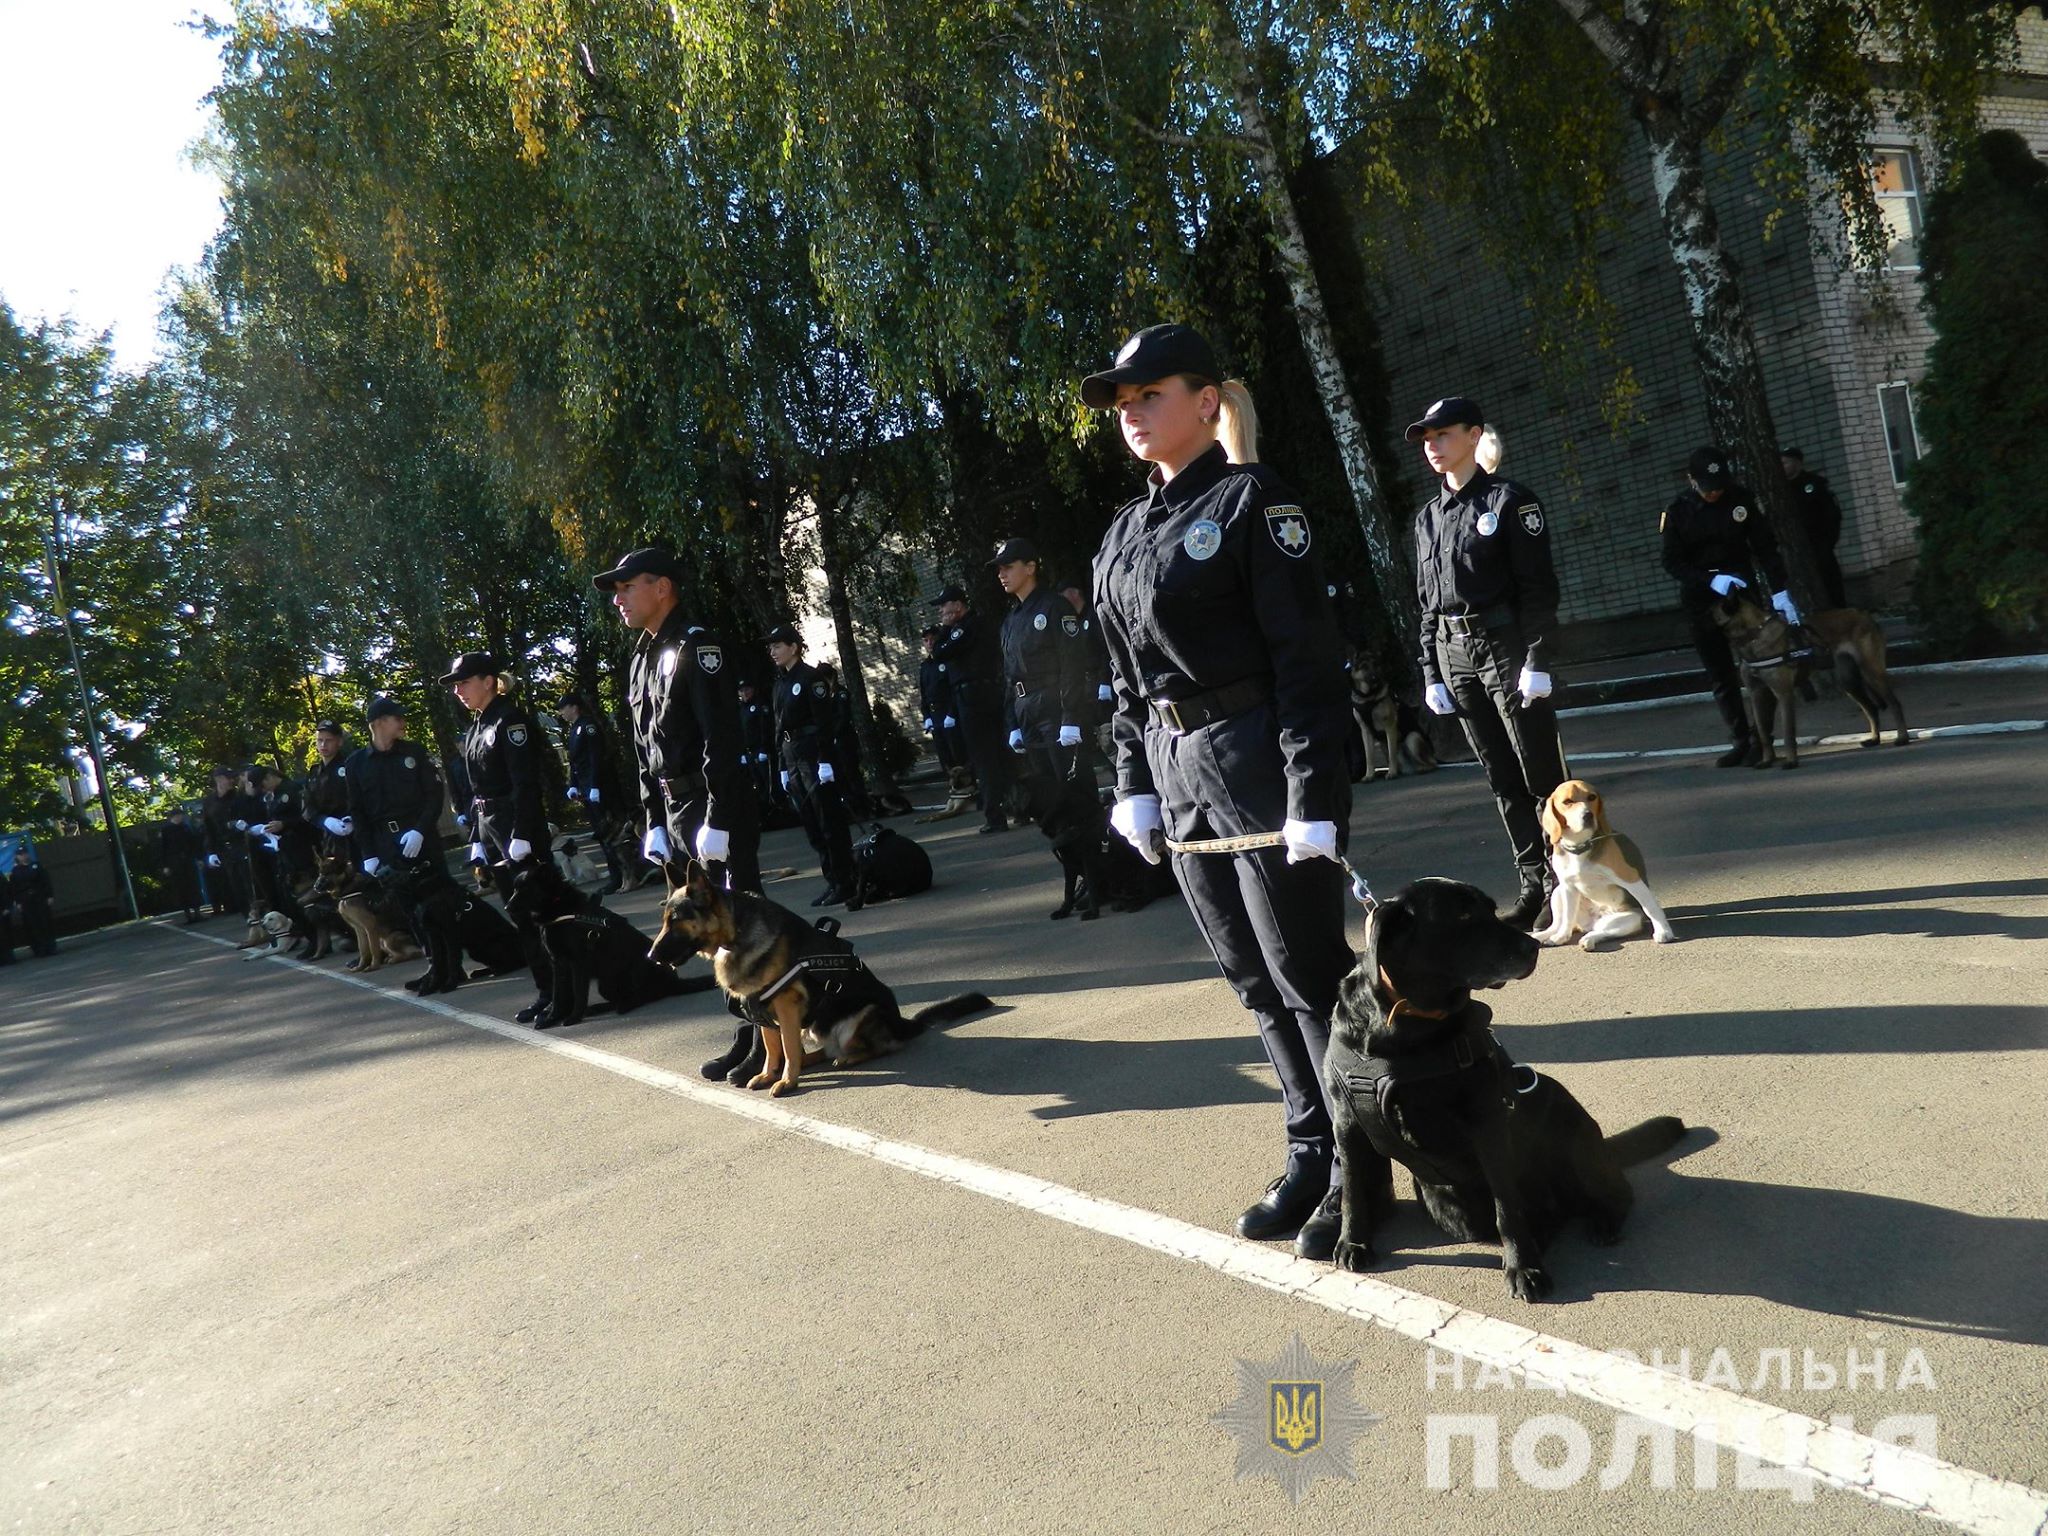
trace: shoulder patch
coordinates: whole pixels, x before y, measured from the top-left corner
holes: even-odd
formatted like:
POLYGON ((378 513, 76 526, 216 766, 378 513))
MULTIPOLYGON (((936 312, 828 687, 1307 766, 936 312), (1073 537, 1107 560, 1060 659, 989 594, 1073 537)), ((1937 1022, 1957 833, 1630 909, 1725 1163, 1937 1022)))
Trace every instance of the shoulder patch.
POLYGON ((822 682, 813 683, 812 692, 815 698, 824 699, 830 697, 826 684, 822 682))
POLYGON ((1266 509, 1265 516, 1270 535, 1278 548, 1291 558, 1299 558, 1307 553, 1311 544, 1311 534, 1308 521, 1301 507, 1297 505, 1281 505, 1266 509))
POLYGON ((1062 632, 1069 638, 1078 638, 1083 631, 1082 621, 1076 616, 1069 615, 1062 618, 1061 623, 1062 632))
POLYGON ((1527 533, 1533 536, 1542 534, 1544 521, 1540 504, 1531 503, 1519 509, 1518 516, 1521 525, 1527 533))
POLYGON ((510 744, 517 746, 524 746, 528 738, 527 726, 521 724, 514 724, 508 728, 507 734, 510 744))
POLYGON ((721 671, 723 663, 722 647, 715 645, 699 645, 694 652, 699 668, 707 675, 716 675, 721 671))

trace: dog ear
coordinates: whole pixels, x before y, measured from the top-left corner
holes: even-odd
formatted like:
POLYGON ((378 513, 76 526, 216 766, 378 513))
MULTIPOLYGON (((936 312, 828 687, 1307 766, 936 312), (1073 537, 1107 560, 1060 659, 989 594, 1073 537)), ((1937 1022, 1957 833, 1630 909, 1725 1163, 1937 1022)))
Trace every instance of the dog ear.
POLYGON ((1553 848, 1562 840, 1565 830, 1562 816, 1557 807, 1558 796, 1563 793, 1565 786, 1561 784, 1544 799, 1539 810, 1539 821, 1545 837, 1553 848))
POLYGON ((1611 832, 1605 810, 1604 797, 1588 785, 1587 789, 1590 796, 1593 810, 1593 830, 1596 835, 1603 837, 1608 836, 1611 832))
POLYGON ((1369 974, 1376 986, 1383 967, 1381 951, 1387 940, 1403 931, 1412 919, 1412 914, 1398 897, 1377 903, 1367 915, 1363 946, 1357 963, 1369 974))

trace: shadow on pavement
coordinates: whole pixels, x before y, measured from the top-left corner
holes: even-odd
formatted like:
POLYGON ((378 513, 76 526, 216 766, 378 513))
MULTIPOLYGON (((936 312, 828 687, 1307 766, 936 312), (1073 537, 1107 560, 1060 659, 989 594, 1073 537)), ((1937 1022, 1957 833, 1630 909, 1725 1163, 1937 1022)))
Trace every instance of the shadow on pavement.
MULTIPOLYGON (((1542 1025, 1495 1024, 1494 1030, 1516 1059, 1538 1066, 1645 1059, 1747 1055, 1903 1054, 2048 1050, 2048 1008, 1958 1004, 1946 1005, 1851 1006, 1836 1009, 1762 1010, 1653 1014, 1542 1025)), ((1665 1106, 1682 1115, 1684 1106, 1665 1106)))
POLYGON ((2048 877, 1933 886, 1786 895, 1674 907, 1668 912, 1684 937, 1844 937, 1864 935, 1951 937, 1994 936, 2027 939, 2048 938, 2048 916, 1966 911, 1945 907, 1907 907, 1899 904, 1937 900, 2019 898, 2048 899, 2048 877))

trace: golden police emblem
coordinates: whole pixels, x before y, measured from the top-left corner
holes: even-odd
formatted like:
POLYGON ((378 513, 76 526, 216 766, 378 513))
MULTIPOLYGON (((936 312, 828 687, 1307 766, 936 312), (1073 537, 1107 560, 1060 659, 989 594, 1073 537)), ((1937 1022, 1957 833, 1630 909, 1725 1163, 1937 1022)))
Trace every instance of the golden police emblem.
POLYGON ((1379 1418, 1354 1400, 1352 1382, 1357 1362, 1320 1363, 1296 1334, 1275 1360, 1237 1360, 1238 1399, 1212 1416, 1239 1440, 1236 1478, 1271 1472, 1293 1503, 1298 1504, 1317 1477, 1349 1479, 1355 1475, 1351 1460, 1352 1443, 1379 1418))

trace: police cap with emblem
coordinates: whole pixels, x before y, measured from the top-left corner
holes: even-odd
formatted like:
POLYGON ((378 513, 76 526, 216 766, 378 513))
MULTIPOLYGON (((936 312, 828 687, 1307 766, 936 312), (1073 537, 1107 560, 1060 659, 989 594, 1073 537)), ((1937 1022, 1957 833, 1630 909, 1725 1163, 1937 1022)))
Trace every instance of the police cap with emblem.
POLYGON ((449 672, 440 678, 440 683, 447 685, 473 678, 487 676, 495 677, 500 671, 499 662, 490 652, 471 652, 458 654, 453 660, 449 672))
POLYGON ((323 719, 316 724, 316 734, 329 734, 340 736, 345 734, 343 727, 335 720, 323 719))
POLYGON ((1040 560, 1040 556, 1034 544, 1026 538, 1012 537, 1000 543, 990 564, 998 567, 1015 562, 1040 560))
POLYGON ((1427 431, 1446 426, 1461 425, 1485 427, 1485 416, 1477 402, 1467 397, 1453 396, 1442 398, 1429 406, 1420 418, 1406 427, 1404 435, 1408 442, 1418 442, 1427 431))
POLYGON ((1781 458, 1790 458, 1798 461, 1803 464, 1805 457, 1803 450, 1797 447, 1783 446, 1778 451, 1781 458))
POLYGON ((772 629, 764 638, 764 643, 771 644, 778 643, 801 647, 802 641, 798 632, 791 624, 781 624, 772 629))
POLYGON ((231 766, 222 764, 214 766, 211 772, 211 776, 216 779, 223 778, 233 779, 238 777, 237 770, 231 766))
POLYGON ((930 602, 941 605, 950 602, 959 602, 964 603, 968 600, 965 591, 957 585, 949 585, 940 591, 930 602))
POLYGON ((1726 490, 1733 482, 1727 453, 1721 447, 1707 446, 1693 450, 1687 461, 1686 472, 1701 491, 1726 490))
POLYGON ((590 579, 594 588, 608 593, 624 582, 641 575, 664 576, 679 582, 681 578, 681 567, 674 553, 661 547, 645 547, 630 552, 612 569, 595 575, 590 579))
POLYGON ((1085 376, 1081 386, 1082 399, 1089 408, 1108 409, 1115 405, 1118 388, 1128 384, 1144 384, 1179 375, 1190 375, 1210 383, 1222 379, 1222 371, 1207 339, 1190 327, 1179 324, 1161 324, 1144 328, 1129 339, 1116 355, 1113 368, 1085 376))
POLYGON ((394 698, 380 695, 369 701, 365 710, 366 721, 371 722, 388 717, 403 718, 405 714, 403 706, 394 698))

